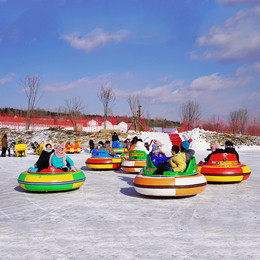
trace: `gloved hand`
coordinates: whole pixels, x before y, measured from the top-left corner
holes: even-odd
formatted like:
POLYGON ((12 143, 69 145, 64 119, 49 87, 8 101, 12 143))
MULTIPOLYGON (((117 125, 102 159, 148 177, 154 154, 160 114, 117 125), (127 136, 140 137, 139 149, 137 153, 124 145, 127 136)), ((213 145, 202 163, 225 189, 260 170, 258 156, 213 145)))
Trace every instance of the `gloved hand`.
POLYGON ((29 169, 28 167, 28 172, 38 172, 38 168, 34 167, 35 168, 31 167, 29 169))

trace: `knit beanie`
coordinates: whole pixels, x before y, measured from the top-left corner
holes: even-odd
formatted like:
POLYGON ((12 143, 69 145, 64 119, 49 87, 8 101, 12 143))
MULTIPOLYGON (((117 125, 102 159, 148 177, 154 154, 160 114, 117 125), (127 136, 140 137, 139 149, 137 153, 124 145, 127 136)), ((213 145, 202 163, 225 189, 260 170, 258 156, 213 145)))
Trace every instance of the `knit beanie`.
POLYGON ((192 141, 192 139, 188 139, 190 140, 186 140, 181 143, 181 146, 185 149, 189 149, 190 144, 192 141))
POLYGON ((152 151, 150 152, 155 153, 159 152, 159 151, 158 147, 154 144, 152 146, 152 151))

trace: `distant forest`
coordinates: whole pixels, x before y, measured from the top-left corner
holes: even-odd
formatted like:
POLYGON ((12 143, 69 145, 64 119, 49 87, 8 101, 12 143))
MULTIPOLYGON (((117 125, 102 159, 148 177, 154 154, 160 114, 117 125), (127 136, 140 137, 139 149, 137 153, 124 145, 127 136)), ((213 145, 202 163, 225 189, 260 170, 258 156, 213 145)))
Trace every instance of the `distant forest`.
MULTIPOLYGON (((181 127, 181 123, 177 121, 172 121, 165 119, 158 118, 156 117, 155 119, 145 118, 145 122, 147 127, 155 127, 174 128, 181 127)), ((40 116, 50 116, 48 115, 55 116, 65 116, 66 114, 62 112, 53 112, 38 108, 34 110, 35 115, 40 116)), ((25 116, 27 112, 27 110, 18 109, 10 108, 4 107, 6 108, 0 108, 0 113, 5 113, 11 115, 11 114, 15 115, 19 113, 19 115, 23 115, 25 116)), ((100 118, 104 117, 101 115, 97 115, 84 114, 80 115, 84 118, 91 117, 96 117, 100 118)), ((113 116, 117 118, 117 122, 122 121, 124 121, 125 116, 113 116)))

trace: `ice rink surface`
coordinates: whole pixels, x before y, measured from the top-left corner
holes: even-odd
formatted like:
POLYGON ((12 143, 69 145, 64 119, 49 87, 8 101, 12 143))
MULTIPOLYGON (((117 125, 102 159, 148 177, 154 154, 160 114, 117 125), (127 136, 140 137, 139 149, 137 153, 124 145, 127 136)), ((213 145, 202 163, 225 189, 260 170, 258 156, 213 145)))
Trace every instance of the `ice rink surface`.
MULTIPOLYGON (((85 159, 91 155, 85 151, 80 154, 69 155, 74 161, 76 166, 86 174, 86 181, 79 189, 65 192, 47 193, 35 193, 24 191, 18 184, 17 179, 20 173, 35 163, 38 157, 29 153, 27 158, 0 158, 0 180, 1 186, 0 199, 1 203, 0 212, 0 259, 53 259, 57 260, 66 259, 214 259, 260 259, 260 161, 259 150, 239 151, 241 162, 249 166, 252 172, 248 180, 234 184, 208 184, 204 192, 192 197, 180 198, 153 198, 140 195, 133 189, 133 181, 135 174, 126 173, 121 170, 97 171, 88 169, 85 165, 85 159)), ((207 156, 208 151, 197 151, 196 156, 197 163, 207 156)))

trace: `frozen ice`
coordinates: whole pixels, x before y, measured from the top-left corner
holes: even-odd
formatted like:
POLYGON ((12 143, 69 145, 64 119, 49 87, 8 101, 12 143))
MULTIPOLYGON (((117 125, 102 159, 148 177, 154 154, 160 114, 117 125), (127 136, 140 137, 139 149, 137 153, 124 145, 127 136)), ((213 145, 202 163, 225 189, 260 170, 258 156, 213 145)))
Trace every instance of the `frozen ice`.
MULTIPOLYGON (((29 151, 28 157, 20 158, 10 157, 0 158, 0 182, 1 186, 0 199, 1 203, 0 212, 0 259, 130 259, 259 259, 260 231, 260 199, 259 150, 256 146, 249 149, 238 149, 242 163, 248 165, 252 172, 250 178, 240 183, 230 184, 208 184, 204 192, 192 197, 180 198, 155 198, 142 196, 136 192, 133 186, 133 181, 135 174, 127 173, 121 170, 90 170, 85 165, 85 161, 90 155, 86 149, 82 153, 69 155, 73 160, 76 166, 86 174, 86 182, 78 189, 73 191, 49 193, 36 193, 24 191, 18 184, 17 179, 20 173, 35 163, 38 157, 29 151)), ((207 157, 209 144, 203 145, 196 141, 195 134, 187 133, 182 138, 193 138, 195 153, 197 162, 207 157)), ((156 139, 164 143, 163 150, 169 154, 171 145, 167 134, 143 133, 142 138, 156 139)))

